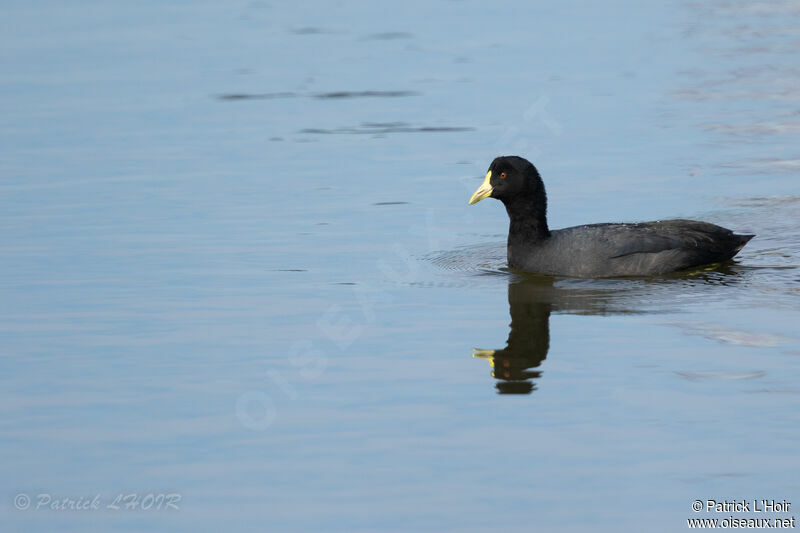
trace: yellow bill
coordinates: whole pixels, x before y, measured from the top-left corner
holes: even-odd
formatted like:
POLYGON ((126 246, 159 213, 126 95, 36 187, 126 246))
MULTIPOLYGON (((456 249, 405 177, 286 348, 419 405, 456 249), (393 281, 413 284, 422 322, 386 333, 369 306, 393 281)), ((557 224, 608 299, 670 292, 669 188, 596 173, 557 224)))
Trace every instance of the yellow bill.
POLYGON ((474 193, 469 200, 469 206, 491 195, 493 191, 490 181, 492 172, 489 170, 486 175, 485 179, 479 188, 474 193))
POLYGON ((494 367, 494 358, 495 350, 490 350, 474 348, 473 351, 473 358, 479 358, 488 360, 491 366, 494 367))

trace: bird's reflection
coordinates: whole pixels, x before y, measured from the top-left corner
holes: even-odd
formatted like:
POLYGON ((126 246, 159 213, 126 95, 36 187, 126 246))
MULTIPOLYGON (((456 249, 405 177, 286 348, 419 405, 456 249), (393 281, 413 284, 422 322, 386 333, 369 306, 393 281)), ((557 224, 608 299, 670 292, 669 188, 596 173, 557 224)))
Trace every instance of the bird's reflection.
POLYGON ((640 279, 594 280, 560 279, 543 276, 515 275, 509 280, 508 297, 511 320, 506 346, 500 350, 473 349, 473 357, 487 360, 492 368, 492 375, 496 380, 495 386, 499 394, 529 394, 536 389, 536 383, 542 374, 540 367, 547 356, 550 344, 549 322, 551 313, 559 313, 589 315, 634 314, 664 310, 680 301, 689 292, 698 297, 718 286, 736 283, 739 272, 731 269, 729 263, 676 274, 659 279, 644 280, 640 279))
POLYGON ((538 368, 547 355, 549 348, 549 319, 552 305, 551 298, 554 290, 552 278, 535 280, 517 279, 508 284, 508 297, 511 317, 510 330, 505 348, 494 350, 475 349, 473 356, 487 360, 493 369, 492 375, 498 380, 495 386, 500 394, 528 394, 535 390, 535 381, 541 374, 538 368))

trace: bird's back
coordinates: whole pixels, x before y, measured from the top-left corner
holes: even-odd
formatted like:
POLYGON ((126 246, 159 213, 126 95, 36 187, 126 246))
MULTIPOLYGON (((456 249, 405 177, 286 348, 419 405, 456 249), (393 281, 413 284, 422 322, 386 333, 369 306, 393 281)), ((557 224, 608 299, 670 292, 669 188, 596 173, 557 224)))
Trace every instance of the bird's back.
POLYGON ((733 257, 754 235, 735 235, 731 230, 705 222, 678 219, 639 223, 609 223, 578 226, 552 231, 549 238, 541 242, 509 246, 508 255, 510 267, 546 274, 585 277, 652 276, 702 265, 725 261, 733 257))

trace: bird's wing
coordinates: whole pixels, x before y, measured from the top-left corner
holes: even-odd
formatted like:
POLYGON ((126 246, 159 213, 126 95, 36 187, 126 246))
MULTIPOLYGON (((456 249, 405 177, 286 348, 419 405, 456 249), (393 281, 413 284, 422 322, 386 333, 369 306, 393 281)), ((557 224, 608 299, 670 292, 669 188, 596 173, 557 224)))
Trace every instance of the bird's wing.
POLYGON ((598 227, 598 238, 608 249, 610 258, 620 258, 635 254, 652 254, 675 250, 683 250, 689 252, 700 252, 713 256, 724 252, 730 248, 733 233, 729 230, 709 223, 685 220, 670 220, 635 224, 611 224, 604 227, 598 227))

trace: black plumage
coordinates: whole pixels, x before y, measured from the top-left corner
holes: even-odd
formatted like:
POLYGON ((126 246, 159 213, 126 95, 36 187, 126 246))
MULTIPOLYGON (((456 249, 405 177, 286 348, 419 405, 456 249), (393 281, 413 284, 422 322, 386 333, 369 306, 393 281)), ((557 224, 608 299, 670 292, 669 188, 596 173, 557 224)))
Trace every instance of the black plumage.
POLYGON ((537 170, 529 161, 517 156, 503 156, 493 161, 483 183, 470 200, 471 204, 489 196, 503 201, 510 219, 508 242, 508 263, 511 268, 543 274, 579 277, 606 277, 651 276, 729 260, 755 235, 734 234, 731 230, 705 222, 681 219, 634 223, 606 223, 585 225, 550 231, 546 219, 547 203, 545 188, 537 170))

